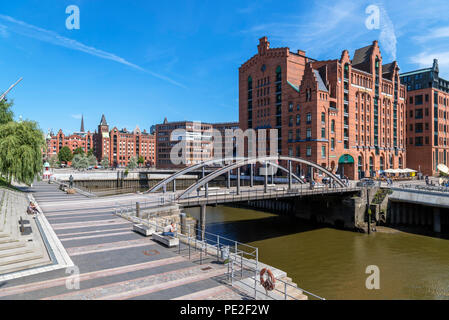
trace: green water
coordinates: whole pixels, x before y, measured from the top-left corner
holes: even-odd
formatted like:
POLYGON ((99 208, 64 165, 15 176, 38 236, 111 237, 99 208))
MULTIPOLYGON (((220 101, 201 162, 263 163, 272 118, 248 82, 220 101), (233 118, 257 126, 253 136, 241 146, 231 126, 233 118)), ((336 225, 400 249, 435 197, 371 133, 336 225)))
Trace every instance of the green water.
MULTIPOLYGON (((252 210, 220 206, 216 207, 207 207, 207 230, 254 246, 259 247, 259 260, 287 272, 288 276, 302 288, 328 299, 449 299, 449 240, 407 233, 374 233, 370 235, 315 226, 296 219, 252 210), (367 290, 365 284, 368 275, 365 271, 368 265, 377 265, 380 271, 380 290, 367 290)), ((199 208, 185 210, 195 218, 199 218, 199 208)))

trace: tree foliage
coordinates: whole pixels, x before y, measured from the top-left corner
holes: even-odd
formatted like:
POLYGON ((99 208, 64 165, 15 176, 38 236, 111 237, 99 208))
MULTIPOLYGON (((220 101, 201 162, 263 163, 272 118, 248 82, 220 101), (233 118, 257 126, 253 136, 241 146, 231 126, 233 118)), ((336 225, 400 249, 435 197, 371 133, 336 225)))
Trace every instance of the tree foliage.
POLYGON ((109 166, 109 160, 107 156, 105 156, 101 161, 101 166, 105 167, 103 168, 108 168, 109 166))
POLYGON ((87 158, 89 166, 93 166, 97 165, 97 161, 96 157, 92 154, 90 155, 88 155, 87 158))
POLYGON ((11 109, 13 102, 9 102, 9 103, 4 100, 0 102, 0 125, 6 124, 13 121, 14 115, 11 109))
POLYGON ((84 150, 82 147, 80 147, 76 148, 73 152, 73 155, 80 154, 85 155, 85 151, 84 150))
POLYGON ((75 154, 72 160, 72 167, 78 170, 84 170, 88 168, 89 167, 89 163, 88 159, 85 155, 81 154, 75 154))
POLYGON ((73 155, 69 147, 67 146, 65 146, 61 148, 58 154, 58 158, 60 162, 64 162, 66 163, 72 161, 73 157, 73 155))
MULTIPOLYGON (((23 121, 19 122, 9 121, 0 125, 0 174, 4 176, 10 184, 13 179, 18 182, 30 185, 34 181, 35 177, 43 171, 42 154, 42 148, 46 148, 44 137, 36 122, 32 121, 23 121)), ((8 119, 8 109, 2 109, 0 112, 0 119, 8 119)))
POLYGON ((136 168, 137 166, 137 161, 136 157, 131 157, 130 161, 128 163, 127 168, 132 170, 136 168))
POLYGON ((145 160, 143 156, 139 156, 137 163, 140 164, 138 165, 144 164, 145 160))

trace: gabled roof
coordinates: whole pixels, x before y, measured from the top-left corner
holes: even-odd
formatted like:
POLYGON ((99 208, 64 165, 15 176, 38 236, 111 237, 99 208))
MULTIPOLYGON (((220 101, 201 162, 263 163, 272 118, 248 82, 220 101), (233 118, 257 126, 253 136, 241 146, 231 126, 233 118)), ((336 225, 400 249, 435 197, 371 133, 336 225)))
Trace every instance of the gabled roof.
POLYGON ((355 50, 354 55, 352 61, 352 66, 358 69, 369 72, 369 61, 372 51, 373 45, 368 45, 368 46, 361 48, 355 50))
POLYGON ((317 80, 318 84, 318 88, 321 92, 322 91, 328 92, 328 90, 322 79, 321 75, 320 75, 319 71, 314 69, 313 71, 317 80))
POLYGON ((101 120, 100 125, 107 125, 107 123, 104 115, 103 113, 101 120))

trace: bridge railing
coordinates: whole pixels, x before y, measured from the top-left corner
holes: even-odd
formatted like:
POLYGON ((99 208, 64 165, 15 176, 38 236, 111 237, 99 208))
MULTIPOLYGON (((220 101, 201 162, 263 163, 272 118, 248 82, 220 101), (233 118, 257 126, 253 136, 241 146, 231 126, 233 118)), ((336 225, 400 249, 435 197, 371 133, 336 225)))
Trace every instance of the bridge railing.
POLYGON ((449 187, 444 186, 432 185, 426 185, 406 184, 402 184, 398 187, 401 189, 417 190, 420 191, 435 193, 441 193, 445 195, 449 196, 449 187))
POLYGON ((175 200, 179 203, 186 206, 192 206, 204 204, 217 204, 229 202, 236 202, 258 200, 285 197, 290 197, 308 195, 317 195, 325 193, 339 193, 360 191, 360 188, 351 186, 345 187, 340 187, 320 186, 312 188, 306 185, 301 185, 290 188, 289 190, 287 186, 269 186, 266 191, 259 186, 248 189, 242 189, 238 195, 234 187, 233 190, 221 188, 217 190, 209 191, 207 197, 203 190, 195 195, 181 199, 175 200))

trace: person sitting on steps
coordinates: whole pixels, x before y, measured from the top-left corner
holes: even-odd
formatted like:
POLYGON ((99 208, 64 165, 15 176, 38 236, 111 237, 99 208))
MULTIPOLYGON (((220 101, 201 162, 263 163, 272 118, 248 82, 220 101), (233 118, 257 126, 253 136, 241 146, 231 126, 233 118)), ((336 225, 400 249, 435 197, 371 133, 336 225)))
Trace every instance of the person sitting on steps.
POLYGON ((174 237, 174 233, 176 230, 176 229, 173 222, 172 223, 164 227, 164 230, 162 234, 164 236, 169 236, 174 237))
POLYGON ((30 202, 30 203, 27 209, 27 213, 30 214, 35 214, 39 213, 39 212, 35 204, 31 201, 30 202))

